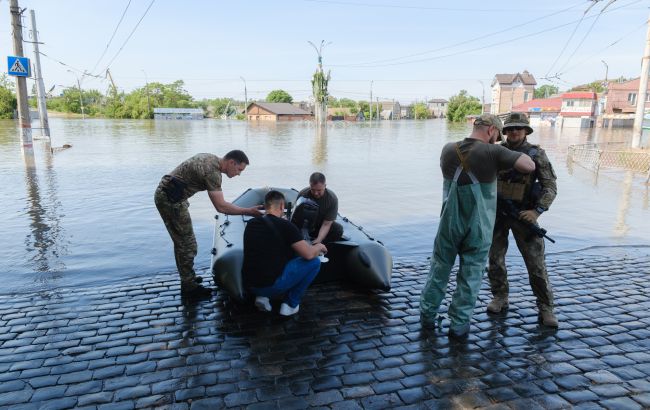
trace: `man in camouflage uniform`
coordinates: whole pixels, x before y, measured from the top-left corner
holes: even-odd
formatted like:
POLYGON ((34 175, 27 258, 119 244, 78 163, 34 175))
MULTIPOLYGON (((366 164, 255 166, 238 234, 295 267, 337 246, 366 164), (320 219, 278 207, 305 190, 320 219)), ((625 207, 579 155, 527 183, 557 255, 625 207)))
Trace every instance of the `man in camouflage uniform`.
POLYGON ((505 257, 508 247, 508 237, 511 230, 526 265, 532 290, 536 298, 540 324, 551 327, 558 327, 558 321, 553 311, 553 292, 549 281, 545 263, 545 240, 532 233, 523 221, 530 223, 536 223, 539 216, 549 209, 557 193, 556 178, 553 168, 544 150, 528 142, 526 136, 533 132, 526 114, 515 112, 509 114, 504 123, 503 130, 507 141, 500 143, 509 149, 529 155, 536 162, 536 172, 526 175, 510 169, 499 173, 497 183, 498 198, 497 213, 492 243, 489 253, 489 262, 488 275, 493 298, 487 307, 488 313, 498 313, 507 309, 509 287, 505 262, 505 257), (507 203, 519 212, 517 219, 507 215, 507 203))
POLYGON ((188 207, 188 199, 197 192, 207 190, 209 198, 218 212, 231 215, 242 215, 261 216, 258 207, 242 208, 225 201, 221 187, 223 173, 230 178, 240 175, 249 163, 247 156, 240 150, 229 151, 222 159, 212 154, 203 153, 195 155, 183 162, 167 175, 163 176, 155 192, 154 198, 156 206, 164 222, 168 232, 174 244, 174 253, 177 267, 181 280, 181 294, 190 297, 207 297, 211 295, 211 291, 201 286, 202 278, 196 276, 194 269, 194 259, 197 253, 197 244, 188 207))

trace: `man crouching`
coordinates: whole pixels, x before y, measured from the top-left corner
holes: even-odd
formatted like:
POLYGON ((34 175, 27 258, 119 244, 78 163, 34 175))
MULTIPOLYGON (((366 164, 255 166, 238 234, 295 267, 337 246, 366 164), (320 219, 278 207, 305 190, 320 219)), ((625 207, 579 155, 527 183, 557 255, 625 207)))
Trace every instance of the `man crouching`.
POLYGON ((290 316, 298 312, 301 298, 320 270, 319 255, 327 252, 327 248, 322 243, 312 245, 305 241, 297 227, 283 218, 286 197, 280 192, 271 189, 265 196, 264 204, 266 215, 249 220, 244 231, 244 258, 242 270, 244 285, 255 297, 255 305, 260 311, 271 312, 269 297, 285 294, 279 313, 284 316, 290 316))

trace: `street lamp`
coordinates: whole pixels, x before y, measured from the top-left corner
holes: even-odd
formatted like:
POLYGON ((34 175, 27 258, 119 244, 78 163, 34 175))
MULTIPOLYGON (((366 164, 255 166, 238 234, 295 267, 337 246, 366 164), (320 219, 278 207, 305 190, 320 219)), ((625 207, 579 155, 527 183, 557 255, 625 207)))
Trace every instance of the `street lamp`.
POLYGON ((85 114, 84 109, 82 92, 79 78, 77 74, 74 71, 70 70, 66 70, 69 72, 74 74, 77 80, 78 87, 79 91, 80 107, 82 115, 82 119, 85 119, 85 114))
MULTIPOLYGON (((247 108, 247 88, 246 81, 241 75, 240 78, 244 83, 245 102, 244 110, 245 120, 248 121, 247 108)), ((226 114, 227 116, 227 113, 226 114)))
POLYGON ((148 113, 147 111, 148 117, 149 118, 151 118, 151 111, 150 100, 150 96, 148 88, 148 80, 147 75, 144 69, 141 69, 145 77, 146 91, 147 95, 148 113))

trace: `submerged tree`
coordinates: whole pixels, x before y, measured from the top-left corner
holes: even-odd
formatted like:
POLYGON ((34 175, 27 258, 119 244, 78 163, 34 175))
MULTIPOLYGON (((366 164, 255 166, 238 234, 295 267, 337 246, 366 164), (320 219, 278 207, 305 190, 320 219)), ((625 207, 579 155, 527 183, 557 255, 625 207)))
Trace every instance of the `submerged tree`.
POLYGON ((466 90, 461 90, 459 94, 451 97, 449 101, 447 115, 447 120, 451 122, 460 122, 464 121, 468 115, 476 115, 482 113, 482 105, 478 97, 470 96, 466 90))
POLYGON ((283 90, 279 89, 278 90, 274 90, 269 93, 266 98, 267 103, 268 102, 287 103, 292 103, 293 101, 293 97, 287 92, 283 90))

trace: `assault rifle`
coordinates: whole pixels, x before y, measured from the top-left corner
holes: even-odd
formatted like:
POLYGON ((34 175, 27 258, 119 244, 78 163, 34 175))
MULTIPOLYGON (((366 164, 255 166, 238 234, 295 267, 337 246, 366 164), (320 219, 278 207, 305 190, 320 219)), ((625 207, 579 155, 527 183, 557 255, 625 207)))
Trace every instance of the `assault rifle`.
POLYGON ((498 201, 498 208, 501 214, 505 216, 513 219, 518 221, 528 228, 530 232, 536 235, 541 238, 545 238, 551 242, 555 244, 555 240, 548 236, 547 235, 547 230, 539 226, 538 224, 529 222, 521 219, 519 216, 520 210, 515 204, 512 200, 507 200, 499 198, 498 201))

